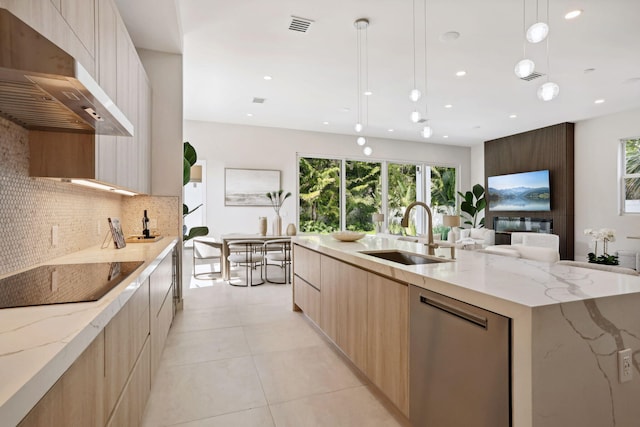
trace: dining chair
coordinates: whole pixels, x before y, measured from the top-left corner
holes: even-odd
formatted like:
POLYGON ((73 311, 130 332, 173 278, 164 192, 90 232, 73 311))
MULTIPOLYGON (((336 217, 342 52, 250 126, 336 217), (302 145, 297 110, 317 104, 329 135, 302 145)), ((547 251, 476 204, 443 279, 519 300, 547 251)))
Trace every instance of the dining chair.
POLYGON ((285 284, 290 283, 291 277, 291 239, 272 239, 274 240, 269 240, 264 243, 264 248, 265 260, 264 267, 265 271, 264 276, 267 282, 278 284, 285 284), (268 262, 271 261, 284 270, 284 280, 282 281, 273 280, 268 278, 268 265, 275 265, 268 262))
POLYGON ((235 284, 231 279, 227 282, 233 286, 257 286, 264 283, 262 268, 264 261, 264 242, 261 240, 233 240, 228 242, 229 252, 228 260, 231 264, 235 264, 241 266, 245 266, 245 284, 235 284), (260 266, 260 281, 254 283, 253 278, 253 271, 260 266))
POLYGON ((193 254, 192 258, 193 266, 193 276, 197 279, 214 279, 216 275, 221 274, 222 250, 222 242, 216 240, 212 238, 203 237, 193 238, 193 254), (210 265, 211 263, 211 269, 203 272, 196 273, 196 268, 198 260, 207 260, 210 265), (216 271, 213 260, 218 260, 219 267, 216 271))

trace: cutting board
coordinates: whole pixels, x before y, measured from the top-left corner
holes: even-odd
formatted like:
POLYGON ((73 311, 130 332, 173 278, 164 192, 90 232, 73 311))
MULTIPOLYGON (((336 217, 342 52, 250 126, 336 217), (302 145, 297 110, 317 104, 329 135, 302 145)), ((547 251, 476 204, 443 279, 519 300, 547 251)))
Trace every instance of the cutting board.
POLYGON ((143 235, 131 235, 133 236, 128 236, 125 241, 127 243, 151 243, 156 242, 164 237, 162 236, 151 236, 150 238, 146 238, 145 239, 143 235))

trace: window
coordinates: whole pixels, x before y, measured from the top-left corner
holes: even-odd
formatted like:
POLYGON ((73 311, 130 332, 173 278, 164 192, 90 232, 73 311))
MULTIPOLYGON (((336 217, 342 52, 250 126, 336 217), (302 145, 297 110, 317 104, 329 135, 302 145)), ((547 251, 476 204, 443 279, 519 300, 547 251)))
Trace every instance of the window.
POLYGON ((622 213, 640 213, 640 139, 630 139, 622 141, 621 153, 622 177, 621 181, 622 209, 622 213))
POLYGON ((346 160, 345 165, 346 209, 346 229, 351 231, 370 232, 375 231, 375 225, 372 220, 372 214, 376 213, 381 211, 381 164, 371 162, 346 160))
POLYGON ((328 233, 340 230, 340 190, 341 184, 340 179, 341 161, 335 159, 299 158, 299 228, 301 232, 320 233, 328 233))
POLYGON ((442 224, 441 213, 453 213, 456 200, 457 187, 456 178, 456 169, 452 167, 430 166, 422 164, 358 161, 354 160, 299 157, 298 193, 299 199, 299 228, 301 232, 328 233, 343 229, 371 233, 376 229, 372 219, 372 214, 380 212, 385 214, 386 229, 392 234, 426 234, 426 212, 420 208, 412 210, 408 229, 403 229, 400 224, 406 206, 415 201, 426 201, 432 207, 434 232, 439 233, 438 227, 442 224))

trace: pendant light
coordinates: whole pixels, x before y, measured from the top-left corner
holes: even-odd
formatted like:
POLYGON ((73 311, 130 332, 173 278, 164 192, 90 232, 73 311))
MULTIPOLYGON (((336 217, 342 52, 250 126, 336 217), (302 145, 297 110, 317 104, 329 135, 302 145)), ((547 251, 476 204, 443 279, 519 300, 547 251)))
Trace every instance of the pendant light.
POLYGON ((526 0, 523 0, 523 31, 524 35, 523 44, 523 59, 518 62, 514 67, 514 71, 517 77, 521 78, 525 78, 531 75, 535 70, 535 63, 531 60, 526 58, 526 17, 526 0))
MULTIPOLYGON (((549 28, 548 24, 544 22, 538 21, 529 27, 526 32, 526 36, 527 40, 531 43, 538 43, 542 41, 547 37, 549 32, 549 28)), ((536 21, 538 18, 538 0, 536 0, 536 21)), ((547 23, 548 21, 548 0, 547 2, 547 23)))
MULTIPOLYGON (((413 87, 409 95, 410 100, 415 103, 422 97, 421 91, 417 88, 416 79, 416 23, 415 0, 411 3, 413 4, 412 14, 413 22, 412 20, 413 38, 413 87)), ((414 121, 412 114, 411 120, 416 124, 419 119, 414 121)))
MULTIPOLYGON (((365 37, 369 23, 368 19, 361 18, 353 22, 357 32, 357 120, 354 129, 357 133, 361 133, 364 129, 363 122, 363 98, 365 90, 369 92, 368 84, 368 80, 365 85, 367 87, 363 90, 363 74, 367 76, 366 64, 363 58, 363 51, 366 50, 366 36, 365 39, 365 47, 363 48, 363 40, 362 33, 365 32, 365 37)), ((365 137, 359 136, 356 141, 358 145, 364 145, 366 142, 365 137)))
MULTIPOLYGON (((427 45, 427 0, 425 0, 424 3, 424 74, 425 108, 425 119, 428 120, 428 109, 427 86, 428 88, 427 79, 428 64, 427 45)), ((423 138, 428 139, 433 135, 433 130, 429 125, 425 123, 425 126, 421 129, 420 134, 423 138)))
MULTIPOLYGON (((549 53, 549 37, 547 37, 546 42, 546 51, 547 73, 547 81, 539 87, 537 91, 537 95, 539 99, 545 101, 549 101, 555 99, 559 94, 560 89, 558 84, 554 82, 549 81, 550 68, 549 53)), ((549 19, 549 0, 547 0, 547 22, 549 19)))

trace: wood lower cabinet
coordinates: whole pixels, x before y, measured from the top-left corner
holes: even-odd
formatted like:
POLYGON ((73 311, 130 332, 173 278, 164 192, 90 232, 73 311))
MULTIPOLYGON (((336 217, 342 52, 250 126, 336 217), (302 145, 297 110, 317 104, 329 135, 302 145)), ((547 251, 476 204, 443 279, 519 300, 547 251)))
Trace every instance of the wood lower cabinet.
POLYGON ((297 276, 294 276, 293 283, 295 289, 294 302, 312 321, 318 325, 320 325, 320 291, 304 280, 297 276))
POLYGON ((173 303, 174 263, 173 251, 167 255, 150 276, 150 308, 151 342, 151 378, 155 376, 166 340, 173 318, 173 303))
POLYGON ((367 345, 368 361, 366 373, 369 378, 405 415, 409 417, 409 379, 408 364, 409 360, 408 349, 409 316, 408 307, 409 301, 407 284, 397 282, 375 274, 368 273, 367 278, 367 345))
POLYGON ((129 301, 110 322, 105 329, 105 402, 106 418, 108 419, 123 391, 135 364, 139 357, 150 333, 149 312, 149 280, 146 280, 136 291, 129 301))
POLYGON ((104 333, 100 333, 92 343, 70 367, 20 423, 19 427, 64 426, 93 426, 100 427, 105 424, 103 387, 104 375, 104 350, 105 346, 104 333))
POLYGON ((408 285, 364 270, 336 259, 299 247, 296 254, 303 254, 294 260, 294 303, 310 318, 319 325, 324 332, 379 389, 408 417, 409 413, 409 306, 408 285), (321 287, 317 288, 301 278, 301 274, 309 276, 309 270, 315 270, 316 255, 320 262, 321 287), (303 264, 311 262, 311 267, 303 264))
POLYGON ((326 256, 321 256, 321 290, 320 294, 321 308, 320 326, 325 332, 351 360, 360 369, 366 372, 367 360, 367 272, 358 268, 326 256))
POLYGON ((318 253, 298 245, 293 245, 293 255, 294 269, 296 274, 307 282, 318 289, 321 289, 321 255, 318 253))
POLYGON ((120 398, 107 425, 108 427, 137 426, 141 424, 144 411, 150 392, 151 375, 150 340, 146 339, 143 348, 120 398))

